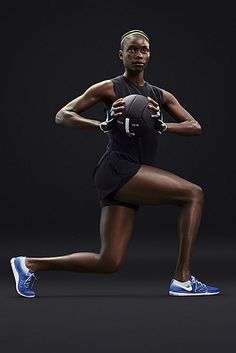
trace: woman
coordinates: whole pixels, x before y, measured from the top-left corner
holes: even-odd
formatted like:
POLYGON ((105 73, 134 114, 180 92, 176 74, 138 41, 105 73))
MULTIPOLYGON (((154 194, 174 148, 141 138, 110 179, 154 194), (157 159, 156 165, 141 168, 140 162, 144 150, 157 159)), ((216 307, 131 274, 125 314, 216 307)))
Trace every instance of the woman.
POLYGON ((34 297, 35 293, 31 286, 35 278, 34 272, 45 270, 63 270, 83 272, 112 272, 117 271, 121 264, 133 230, 135 214, 140 204, 156 205, 161 204, 172 204, 181 208, 178 228, 180 240, 179 254, 174 275, 170 283, 169 294, 176 296, 214 295, 220 292, 218 288, 211 287, 200 282, 190 273, 190 269, 193 246, 199 227, 202 212, 204 197, 202 189, 197 185, 183 179, 169 172, 157 168, 157 153, 158 137, 163 133, 171 133, 183 135, 199 135, 201 131, 201 126, 179 103, 171 93, 150 84, 144 80, 144 73, 150 58, 150 51, 149 38, 143 31, 135 30, 125 33, 121 38, 121 46, 119 52, 119 56, 123 63, 125 71, 123 75, 94 84, 81 95, 72 101, 59 111, 56 116, 56 123, 75 128, 101 130, 108 134, 109 140, 107 149, 94 170, 94 181, 101 203, 101 219, 100 224, 101 246, 100 253, 80 252, 64 256, 44 258, 32 258, 21 256, 10 259, 16 283, 16 289, 19 294, 26 297, 34 297), (148 97, 153 113, 152 117, 156 120, 156 129, 142 137, 134 138, 124 135, 115 127, 116 119, 122 115, 125 104, 122 98, 130 94, 140 94, 148 97), (107 108, 107 119, 103 122, 84 118, 80 114, 98 102, 103 102, 107 108), (176 120, 176 123, 164 123, 160 117, 163 108, 176 120))

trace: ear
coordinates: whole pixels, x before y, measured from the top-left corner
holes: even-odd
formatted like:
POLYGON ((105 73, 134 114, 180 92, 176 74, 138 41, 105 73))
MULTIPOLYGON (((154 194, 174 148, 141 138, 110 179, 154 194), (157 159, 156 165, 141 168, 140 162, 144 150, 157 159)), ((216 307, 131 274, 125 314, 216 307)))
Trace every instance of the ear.
POLYGON ((123 53, 121 49, 119 51, 119 57, 122 61, 123 59, 123 53))

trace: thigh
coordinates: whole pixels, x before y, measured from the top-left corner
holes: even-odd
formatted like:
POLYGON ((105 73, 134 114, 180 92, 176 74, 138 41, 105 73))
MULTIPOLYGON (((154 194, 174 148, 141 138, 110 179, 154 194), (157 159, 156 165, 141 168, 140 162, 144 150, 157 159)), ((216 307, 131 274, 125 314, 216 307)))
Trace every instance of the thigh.
POLYGON ((100 225, 101 249, 101 255, 106 258, 120 262, 124 255, 130 239, 132 235, 134 226, 135 214, 135 210, 133 209, 118 205, 110 205, 102 208, 101 214, 100 225))
POLYGON ((117 193, 114 198, 118 200, 124 200, 128 202, 140 204, 165 204, 172 203, 177 205, 189 200, 192 191, 200 187, 172 173, 158 168, 142 164, 139 170, 117 193))

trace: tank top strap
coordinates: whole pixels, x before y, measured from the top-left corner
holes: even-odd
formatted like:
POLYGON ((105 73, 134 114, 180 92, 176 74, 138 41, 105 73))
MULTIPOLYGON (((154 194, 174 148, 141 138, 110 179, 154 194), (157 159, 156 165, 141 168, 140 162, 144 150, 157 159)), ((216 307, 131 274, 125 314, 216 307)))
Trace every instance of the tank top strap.
POLYGON ((156 97, 158 102, 161 107, 163 106, 163 93, 162 89, 156 86, 150 85, 150 89, 154 92, 154 94, 156 97))

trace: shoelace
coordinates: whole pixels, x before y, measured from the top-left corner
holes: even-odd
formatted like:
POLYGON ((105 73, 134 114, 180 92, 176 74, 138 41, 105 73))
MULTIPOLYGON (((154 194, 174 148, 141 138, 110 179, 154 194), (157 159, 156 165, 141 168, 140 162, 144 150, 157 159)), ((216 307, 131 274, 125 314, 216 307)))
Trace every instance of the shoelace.
POLYGON ((200 290, 204 288, 205 289, 206 287, 207 286, 198 280, 193 276, 191 277, 191 282, 196 285, 195 286, 194 292, 195 291, 196 293, 199 288, 200 290))
POLYGON ((35 273, 30 273, 30 271, 27 275, 27 279, 24 282, 25 287, 28 288, 32 288, 34 284, 37 279, 35 275, 33 274, 35 273))

